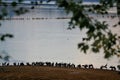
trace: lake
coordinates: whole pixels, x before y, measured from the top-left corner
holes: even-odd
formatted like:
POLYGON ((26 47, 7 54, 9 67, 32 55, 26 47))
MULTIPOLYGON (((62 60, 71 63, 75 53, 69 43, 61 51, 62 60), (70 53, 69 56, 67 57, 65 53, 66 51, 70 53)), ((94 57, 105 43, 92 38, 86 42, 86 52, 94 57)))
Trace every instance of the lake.
MULTIPOLYGON (((46 62, 44 61, 57 62, 63 62, 79 64, 92 64, 96 67, 100 67, 102 65, 108 64, 109 66, 111 65, 115 65, 115 66, 119 64, 119 59, 115 56, 111 58, 108 60, 104 59, 104 53, 94 54, 91 50, 90 52, 89 50, 87 55, 83 53, 77 48, 77 44, 82 41, 82 37, 86 36, 85 35, 85 30, 82 31, 81 32, 77 26, 75 29, 69 30, 67 29, 69 25, 68 22, 70 21, 70 17, 71 15, 66 14, 64 10, 56 7, 54 8, 53 6, 52 8, 48 7, 43 7, 37 6, 35 9, 31 10, 30 11, 30 12, 23 15, 17 16, 13 16, 9 18, 6 18, 7 20, 2 21, 2 27, 0 28, 0 32, 3 33, 10 33, 14 35, 14 38, 11 39, 7 38, 6 41, 0 43, 1 47, 1 49, 0 47, 1 52, 6 51, 11 57, 11 61, 31 62, 36 61, 41 61, 46 62)), ((99 17, 99 19, 103 20, 103 18, 100 14, 100 16, 92 15, 92 17, 99 17)), ((105 18, 107 20, 112 24, 112 20, 105 18)), ((117 19, 113 20, 116 21, 117 21, 117 19)), ((118 31, 119 33, 119 28, 118 31)))

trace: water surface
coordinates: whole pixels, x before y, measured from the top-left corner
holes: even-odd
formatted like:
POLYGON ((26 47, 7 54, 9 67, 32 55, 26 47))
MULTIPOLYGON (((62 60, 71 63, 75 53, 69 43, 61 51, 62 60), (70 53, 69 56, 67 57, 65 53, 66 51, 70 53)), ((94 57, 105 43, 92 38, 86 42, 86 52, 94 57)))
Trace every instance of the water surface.
POLYGON ((11 33, 15 36, 14 37, 13 39, 8 39, 4 42, 2 42, 0 43, 1 47, 0 49, 1 51, 4 50, 10 54, 12 58, 12 60, 18 60, 28 62, 39 61, 62 62, 72 63, 79 64, 94 64, 95 67, 99 67, 99 66, 107 64, 110 65, 117 65, 118 63, 118 59, 115 57, 113 57, 109 60, 104 59, 103 57, 104 57, 102 52, 99 54, 93 54, 93 52, 89 51, 87 55, 83 54, 78 48, 77 50, 77 44, 82 41, 82 37, 85 36, 85 31, 80 31, 78 27, 72 30, 69 30, 67 29, 69 25, 68 23, 69 21, 69 17, 72 15, 67 15, 64 10, 55 8, 38 8, 40 9, 30 10, 32 11, 28 13, 23 15, 17 16, 13 16, 11 20, 6 20, 2 22, 2 27, 0 28, 0 32, 7 33, 11 33))

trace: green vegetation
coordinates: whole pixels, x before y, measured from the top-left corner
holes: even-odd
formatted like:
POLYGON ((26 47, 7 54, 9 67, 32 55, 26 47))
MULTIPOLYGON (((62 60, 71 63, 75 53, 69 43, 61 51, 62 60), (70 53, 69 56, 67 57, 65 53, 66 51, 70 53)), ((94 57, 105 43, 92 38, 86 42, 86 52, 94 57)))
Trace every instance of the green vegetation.
MULTIPOLYGON (((87 29, 86 35, 88 36, 83 38, 83 42, 82 42, 78 44, 78 48, 85 53, 87 53, 88 50, 92 50, 94 53, 98 53, 102 50, 104 51, 105 55, 104 57, 106 58, 110 58, 110 57, 115 55, 119 57, 120 55, 120 42, 119 44, 120 39, 120 35, 113 33, 109 27, 106 21, 104 21, 102 22, 95 19, 91 19, 89 16, 89 13, 98 14, 105 15, 103 14, 108 14, 108 9, 112 8, 112 7, 116 6, 117 10, 117 14, 119 18, 120 16, 120 0, 100 0, 99 4, 94 5, 90 6, 87 7, 87 8, 83 5, 81 4, 83 3, 82 0, 78 0, 78 2, 77 2, 73 0, 58 0, 58 3, 59 7, 64 7, 64 9, 65 9, 67 13, 72 13, 72 17, 69 23, 71 28, 71 29, 75 27, 76 26, 77 26, 81 29, 79 30, 87 29)), ((119 22, 115 25, 114 23, 113 27, 118 28, 119 28, 120 24, 120 22, 119 22)))

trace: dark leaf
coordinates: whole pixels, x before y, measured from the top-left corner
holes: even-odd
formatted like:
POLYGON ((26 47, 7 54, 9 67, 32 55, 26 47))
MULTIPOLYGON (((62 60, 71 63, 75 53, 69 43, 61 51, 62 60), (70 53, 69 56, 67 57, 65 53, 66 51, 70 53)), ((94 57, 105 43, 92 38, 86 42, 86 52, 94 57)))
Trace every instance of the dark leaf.
POLYGON ((34 9, 36 7, 32 6, 31 9, 34 9))
POLYGON ((4 19, 3 18, 2 14, 1 16, 0 14, 0 20, 4 19))
POLYGON ((10 4, 14 7, 18 6, 17 5, 17 2, 13 2, 10 4))
POLYGON ((120 25, 120 21, 119 20, 118 25, 120 25))
POLYGON ((23 2, 25 0, 18 0, 19 3, 23 2))
POLYGON ((2 56, 0 54, 0 59, 2 59, 2 56))
POLYGON ((80 47, 84 46, 85 43, 79 43, 78 46, 78 48, 82 48, 80 47))
POLYGON ((82 50, 85 54, 89 48, 89 46, 88 45, 83 45, 81 48, 81 52, 82 50))
POLYGON ((99 51, 99 49, 94 47, 93 46, 92 50, 94 53, 98 53, 99 51))
POLYGON ((104 58, 108 58, 111 57, 111 53, 109 51, 105 51, 105 55, 104 58))
POLYGON ((47 4, 48 3, 52 0, 47 0, 47 4))

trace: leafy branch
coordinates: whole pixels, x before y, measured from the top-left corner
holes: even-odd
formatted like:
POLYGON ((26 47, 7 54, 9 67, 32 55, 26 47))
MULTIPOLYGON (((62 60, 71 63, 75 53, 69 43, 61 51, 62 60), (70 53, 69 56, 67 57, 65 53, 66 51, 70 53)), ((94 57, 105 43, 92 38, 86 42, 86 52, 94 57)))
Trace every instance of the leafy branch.
MULTIPOLYGON (((89 13, 98 14, 102 14, 100 15, 107 14, 108 14, 108 9, 109 9, 114 6, 116 5, 114 4, 118 5, 116 6, 117 10, 118 17, 120 13, 120 11, 119 13, 120 9, 120 5, 119 7, 118 4, 120 4, 120 1, 118 0, 100 0, 100 3, 95 5, 89 6, 88 5, 86 9, 86 6, 82 5, 82 1, 80 0, 78 1, 80 2, 78 2, 71 0, 67 1, 69 0, 58 0, 58 3, 59 7, 63 7, 67 12, 68 13, 72 13, 72 17, 69 23, 70 23, 71 28, 76 27, 74 26, 78 26, 81 29, 79 30, 87 29, 87 32, 86 33, 87 37, 83 37, 83 41, 82 42, 78 44, 78 48, 85 53, 87 53, 87 50, 91 50, 95 53, 97 53, 101 51, 102 49, 105 54, 104 58, 110 58, 110 57, 115 55, 120 56, 120 39, 119 35, 112 32, 108 25, 106 21, 102 21, 104 22, 95 19, 90 18, 89 13), (117 2, 117 4, 115 3, 117 2)), ((119 24, 115 25, 118 26, 119 26, 119 24)), ((113 26, 115 26, 114 24, 113 26)))

